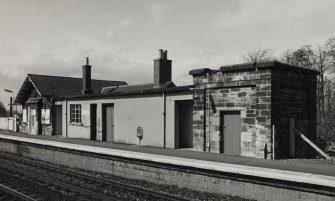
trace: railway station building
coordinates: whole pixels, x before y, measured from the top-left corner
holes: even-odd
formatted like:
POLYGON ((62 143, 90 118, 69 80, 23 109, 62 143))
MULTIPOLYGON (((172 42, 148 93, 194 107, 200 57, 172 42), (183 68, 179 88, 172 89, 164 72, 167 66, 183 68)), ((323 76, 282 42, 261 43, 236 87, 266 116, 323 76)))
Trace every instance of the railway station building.
MULTIPOLYGON (((315 125, 307 123, 316 119, 316 81, 317 71, 287 65, 277 62, 271 62, 225 66, 215 70, 206 68, 190 70, 189 74, 193 77, 193 85, 181 86, 176 86, 172 80, 172 61, 167 58, 167 51, 160 50, 158 59, 154 59, 153 83, 130 85, 122 81, 105 81, 91 79, 91 67, 88 62, 82 67, 83 78, 71 78, 28 74, 14 102, 23 105, 23 120, 20 128, 21 132, 37 135, 58 135, 68 138, 78 138, 101 141, 178 149, 184 148, 196 151, 201 151, 270 159, 273 155, 273 150, 277 158, 290 158, 290 119, 294 118, 296 123, 295 127, 305 134, 311 140, 315 140, 316 130, 315 125)), ((301 141, 295 140, 297 156, 305 157, 309 147, 301 141)))
POLYGON ((192 120, 193 114, 193 95, 190 89, 193 86, 176 86, 172 81, 172 61, 167 58, 167 51, 160 50, 158 59, 154 59, 154 70, 153 83, 130 85, 121 81, 111 81, 91 80, 91 67, 88 63, 83 66, 83 78, 69 78, 49 76, 28 75, 15 102, 22 104, 25 109, 21 132, 32 134, 55 135, 61 135, 66 138, 77 138, 104 141, 112 141, 118 143, 135 144, 145 146, 152 146, 172 148, 187 148, 192 149, 193 135, 193 124, 192 120), (48 110, 48 122, 44 120, 44 110, 48 110), (44 83, 37 79, 43 79, 44 83))
MULTIPOLYGON (((72 96, 81 94, 84 78, 78 78, 54 76, 46 75, 28 74, 21 87, 15 99, 14 104, 22 105, 23 110, 22 113, 22 119, 20 128, 20 132, 36 135, 48 135, 59 134, 58 130, 54 126, 54 122, 57 121, 57 110, 55 106, 55 99, 60 96, 72 96)), ((90 80, 90 83, 84 83, 91 85, 92 92, 96 93, 102 90, 103 87, 110 86, 116 86, 125 85, 128 83, 121 81, 94 80, 90 80)), ((84 72, 85 74, 89 72, 84 72)))

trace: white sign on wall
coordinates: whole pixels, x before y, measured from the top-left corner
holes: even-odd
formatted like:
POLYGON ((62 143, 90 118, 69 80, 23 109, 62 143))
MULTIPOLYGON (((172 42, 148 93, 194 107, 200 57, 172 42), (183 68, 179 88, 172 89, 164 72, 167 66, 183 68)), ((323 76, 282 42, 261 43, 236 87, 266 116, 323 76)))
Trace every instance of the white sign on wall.
POLYGON ((50 124, 50 109, 42 109, 41 116, 41 120, 42 118, 41 122, 45 124, 50 124))

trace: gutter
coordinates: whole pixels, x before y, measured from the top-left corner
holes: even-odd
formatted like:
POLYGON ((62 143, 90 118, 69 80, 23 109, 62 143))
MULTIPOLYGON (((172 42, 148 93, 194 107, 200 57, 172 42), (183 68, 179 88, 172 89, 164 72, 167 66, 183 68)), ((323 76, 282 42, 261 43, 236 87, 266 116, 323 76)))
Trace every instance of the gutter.
POLYGON ((166 148, 166 95, 163 91, 163 147, 166 148))
POLYGON ((68 138, 68 107, 67 102, 68 102, 66 98, 65 101, 65 109, 66 107, 65 112, 65 125, 66 129, 65 133, 65 137, 68 138))
POLYGON ((206 104, 207 100, 206 95, 206 88, 205 87, 203 92, 205 93, 203 95, 204 99, 203 97, 204 101, 204 108, 203 121, 204 129, 203 127, 204 131, 204 140, 203 151, 206 152, 206 143, 207 145, 206 136, 206 104))

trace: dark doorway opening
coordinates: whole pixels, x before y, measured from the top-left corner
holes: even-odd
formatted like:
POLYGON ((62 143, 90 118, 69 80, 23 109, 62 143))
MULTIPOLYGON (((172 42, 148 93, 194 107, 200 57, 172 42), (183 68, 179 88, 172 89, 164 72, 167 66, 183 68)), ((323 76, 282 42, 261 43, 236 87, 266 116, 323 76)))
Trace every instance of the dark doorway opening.
POLYGON ((220 153, 223 153, 233 155, 240 155, 241 149, 241 118, 240 111, 222 111, 224 112, 220 112, 220 153))
POLYGON ((90 107, 90 122, 91 126, 90 133, 90 139, 92 140, 96 140, 97 132, 97 105, 95 104, 91 104, 90 107))
POLYGON ((53 116, 52 121, 53 119, 53 126, 54 124, 53 128, 55 128, 54 135, 62 135, 62 124, 63 126, 62 117, 62 105, 55 105, 54 108, 53 112, 53 116))
POLYGON ((176 143, 176 147, 179 148, 193 148, 193 100, 179 100, 181 101, 176 101, 175 112, 175 129, 176 137, 175 135, 176 143))
POLYGON ((111 104, 102 104, 102 141, 114 141, 114 105, 113 103, 111 104))

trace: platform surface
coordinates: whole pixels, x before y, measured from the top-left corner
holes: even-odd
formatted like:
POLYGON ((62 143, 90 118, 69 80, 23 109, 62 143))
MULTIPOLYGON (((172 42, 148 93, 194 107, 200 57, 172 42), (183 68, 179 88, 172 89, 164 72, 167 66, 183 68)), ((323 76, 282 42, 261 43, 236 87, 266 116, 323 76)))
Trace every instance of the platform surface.
POLYGON ((77 139, 63 138, 59 136, 40 136, 18 133, 14 133, 6 131, 0 131, 0 138, 10 139, 46 145, 85 151, 96 153, 107 154, 138 159, 184 166, 234 173, 277 179, 328 186, 335 187, 335 165, 329 161, 303 160, 266 160, 212 153, 208 153, 191 151, 159 148, 155 147, 148 147, 107 142, 94 141, 81 139, 77 139))

